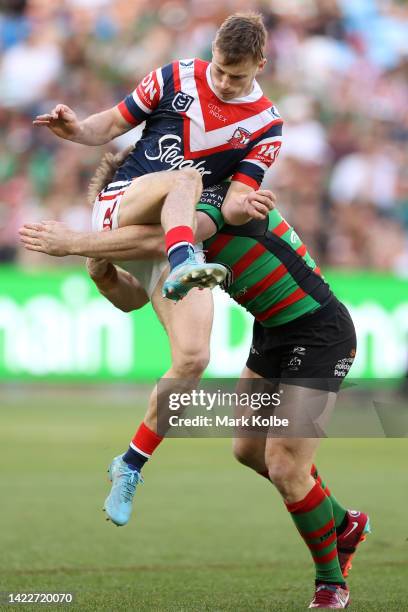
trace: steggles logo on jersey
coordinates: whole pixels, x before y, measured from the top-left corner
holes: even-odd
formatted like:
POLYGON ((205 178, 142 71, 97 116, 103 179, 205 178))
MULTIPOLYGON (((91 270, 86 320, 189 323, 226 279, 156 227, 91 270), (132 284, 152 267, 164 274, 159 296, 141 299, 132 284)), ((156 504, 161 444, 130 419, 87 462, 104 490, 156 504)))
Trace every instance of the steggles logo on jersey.
POLYGON ((173 134, 167 134, 158 139, 158 150, 157 154, 151 154, 147 151, 144 152, 146 159, 153 161, 159 160, 163 163, 169 165, 171 170, 189 168, 195 168, 202 176, 207 175, 211 175, 212 171, 205 170, 205 159, 195 164, 193 160, 186 160, 182 154, 180 144, 182 140, 180 136, 173 134))
POLYGON ((215 104, 209 103, 208 106, 210 115, 214 116, 217 119, 225 123, 227 122, 227 117, 224 116, 221 112, 221 108, 215 104))
POLYGON ((247 130, 239 126, 234 132, 232 138, 228 141, 234 149, 242 149, 246 147, 250 141, 251 133, 247 130))
POLYGON ((172 102, 172 106, 175 111, 180 112, 186 112, 190 107, 195 98, 189 95, 182 92, 178 92, 174 98, 172 102))

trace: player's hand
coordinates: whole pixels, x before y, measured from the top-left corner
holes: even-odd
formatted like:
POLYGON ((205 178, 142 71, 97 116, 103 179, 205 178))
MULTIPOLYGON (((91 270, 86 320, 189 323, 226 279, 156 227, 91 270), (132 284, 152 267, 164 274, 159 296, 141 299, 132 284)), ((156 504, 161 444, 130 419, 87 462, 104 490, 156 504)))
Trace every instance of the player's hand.
POLYGON ((92 280, 96 282, 104 278, 108 272, 111 265, 106 259, 100 258, 86 258, 86 267, 89 275, 92 280))
POLYGON ((72 140, 76 138, 80 133, 80 123, 74 111, 69 107, 63 104, 57 104, 50 113, 37 116, 33 122, 33 126, 46 126, 55 134, 60 137, 65 139, 72 140))
POLYGON ((243 204, 245 212, 252 218, 261 220, 266 218, 270 210, 274 208, 276 204, 276 196, 271 190, 259 190, 257 191, 253 191, 246 195, 243 204))
POLYGON ((20 239, 24 246, 28 250, 45 253, 51 256, 62 257, 72 254, 73 251, 71 249, 74 239, 76 233, 69 229, 65 223, 50 220, 39 223, 25 224, 19 231, 20 239))

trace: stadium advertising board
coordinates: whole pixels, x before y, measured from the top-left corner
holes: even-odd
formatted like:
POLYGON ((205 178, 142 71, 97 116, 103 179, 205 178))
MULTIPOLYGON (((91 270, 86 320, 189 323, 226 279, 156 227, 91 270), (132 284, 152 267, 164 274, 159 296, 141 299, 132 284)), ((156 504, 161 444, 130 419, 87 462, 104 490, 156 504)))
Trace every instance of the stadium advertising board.
MULTIPOLYGON (((149 306, 131 315, 120 312, 100 296, 81 270, 62 270, 23 272, 19 268, 0 268, 0 380, 16 380, 115 381, 139 381, 155 379, 165 371, 169 362, 169 349, 165 334, 149 306)), ((408 340, 408 281, 388 276, 361 272, 336 272, 325 274, 331 286, 350 309, 358 332, 358 354, 351 372, 355 378, 398 378, 407 370, 408 340)), ((208 371, 208 376, 237 377, 246 359, 251 339, 252 317, 239 307, 225 294, 217 290, 211 361, 208 371)))

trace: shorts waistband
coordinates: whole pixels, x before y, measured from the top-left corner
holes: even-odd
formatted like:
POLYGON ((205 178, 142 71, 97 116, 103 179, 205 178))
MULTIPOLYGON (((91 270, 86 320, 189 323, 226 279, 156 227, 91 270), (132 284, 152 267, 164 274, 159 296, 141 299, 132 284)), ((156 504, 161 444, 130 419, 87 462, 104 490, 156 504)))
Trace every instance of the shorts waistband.
POLYGON ((314 311, 305 314, 293 320, 278 326, 270 327, 271 330, 281 331, 292 330, 303 327, 306 324, 312 323, 316 321, 321 321, 333 315, 337 310, 341 303, 336 297, 332 294, 327 302, 314 311))

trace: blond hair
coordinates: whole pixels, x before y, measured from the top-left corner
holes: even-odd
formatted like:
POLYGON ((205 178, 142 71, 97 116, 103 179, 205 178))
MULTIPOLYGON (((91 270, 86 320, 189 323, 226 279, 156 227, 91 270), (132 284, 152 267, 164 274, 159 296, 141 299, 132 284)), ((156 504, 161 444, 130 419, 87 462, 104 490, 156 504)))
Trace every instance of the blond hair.
POLYGON ((259 62, 264 58, 267 36, 267 32, 261 14, 254 12, 248 12, 233 14, 226 19, 218 29, 214 43, 218 50, 223 54, 226 65, 237 63, 250 57, 255 61, 259 62))
POLYGON ((92 205, 98 195, 112 180, 117 170, 123 163, 135 146, 133 144, 122 151, 115 154, 110 152, 106 153, 103 157, 93 176, 90 181, 88 189, 88 202, 92 205))

